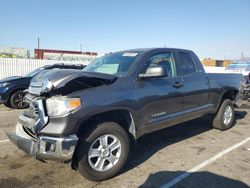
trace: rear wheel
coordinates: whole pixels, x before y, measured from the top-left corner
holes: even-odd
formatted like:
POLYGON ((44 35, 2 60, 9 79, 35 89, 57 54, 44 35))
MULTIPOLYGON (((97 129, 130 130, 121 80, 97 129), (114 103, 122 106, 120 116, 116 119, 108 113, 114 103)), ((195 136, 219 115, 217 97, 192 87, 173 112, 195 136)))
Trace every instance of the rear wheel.
POLYGON ((112 122, 106 122, 98 125, 84 138, 81 139, 78 148, 77 155, 78 167, 78 171, 85 177, 90 180, 95 181, 101 181, 112 177, 118 174, 125 164, 128 158, 129 153, 130 149, 130 144, 128 135, 122 127, 116 123, 112 122))
POLYGON ((235 115, 234 106, 231 100, 227 99, 223 101, 213 121, 213 127, 217 129, 224 130, 226 130, 232 127, 234 123, 235 119, 235 115))
POLYGON ((24 97, 25 95, 25 93, 21 90, 19 90, 15 92, 11 95, 10 100, 10 106, 15 109, 23 109, 28 107, 28 103, 26 102, 24 97))

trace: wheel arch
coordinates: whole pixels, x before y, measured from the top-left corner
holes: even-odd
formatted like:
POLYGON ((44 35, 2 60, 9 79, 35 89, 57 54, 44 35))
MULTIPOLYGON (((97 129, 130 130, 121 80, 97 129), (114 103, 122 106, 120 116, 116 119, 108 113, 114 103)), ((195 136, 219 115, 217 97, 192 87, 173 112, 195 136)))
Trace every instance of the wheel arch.
POLYGON ((222 96, 221 101, 227 99, 231 99, 229 100, 234 101, 237 95, 238 91, 239 90, 233 89, 227 89, 229 90, 225 90, 222 96))
POLYGON ((133 143, 137 138, 137 130, 135 120, 133 113, 126 109, 118 109, 114 110, 111 110, 103 112, 96 114, 88 119, 81 122, 78 130, 77 133, 81 136, 93 127, 92 125, 104 122, 111 121, 118 123, 121 127, 125 129, 125 130, 129 135, 130 139, 132 139, 133 143))
POLYGON ((218 101, 217 107, 216 108, 215 113, 217 113, 221 105, 224 100, 228 99, 232 101, 233 101, 235 100, 238 93, 238 90, 234 89, 226 89, 221 96, 221 97, 218 101))
POLYGON ((21 86, 17 87, 12 88, 10 92, 9 91, 9 96, 13 95, 14 93, 20 90, 24 90, 23 91, 27 89, 27 87, 21 86))
MULTIPOLYGON (((80 122, 80 127, 78 128, 77 135, 79 138, 83 137, 89 132, 94 129, 94 124, 99 124, 104 122, 111 121, 119 124, 128 134, 131 145, 135 148, 136 147, 137 131, 135 123, 135 118, 133 114, 133 113, 126 109, 118 109, 116 110, 112 110, 103 112, 95 115, 88 119, 84 121, 80 122)), ((73 170, 77 170, 78 166, 76 162, 76 153, 78 149, 78 143, 73 156, 71 163, 71 167, 73 170)))
POLYGON ((9 103, 12 95, 16 92, 20 90, 24 90, 23 91, 27 89, 27 87, 22 86, 20 87, 15 87, 10 90, 8 96, 8 103, 9 103))

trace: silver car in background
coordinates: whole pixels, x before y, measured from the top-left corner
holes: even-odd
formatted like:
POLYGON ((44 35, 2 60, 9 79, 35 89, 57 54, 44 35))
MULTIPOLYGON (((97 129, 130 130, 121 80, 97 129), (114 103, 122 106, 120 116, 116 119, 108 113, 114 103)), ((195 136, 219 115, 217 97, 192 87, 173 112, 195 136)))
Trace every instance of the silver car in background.
POLYGON ((226 68, 225 71, 229 73, 241 73, 244 77, 245 81, 244 82, 244 86, 242 98, 244 100, 249 100, 250 98, 250 61, 235 61, 226 68))

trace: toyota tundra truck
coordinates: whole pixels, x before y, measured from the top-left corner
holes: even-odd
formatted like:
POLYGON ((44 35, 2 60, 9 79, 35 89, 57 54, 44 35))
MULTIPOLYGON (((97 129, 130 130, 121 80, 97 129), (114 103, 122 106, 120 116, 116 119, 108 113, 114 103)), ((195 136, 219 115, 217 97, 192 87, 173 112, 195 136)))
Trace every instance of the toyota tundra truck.
POLYGON ((196 54, 189 50, 166 48, 143 49, 127 50, 108 54, 95 60, 82 70, 46 70, 33 78, 26 94, 26 99, 29 104, 29 109, 25 111, 19 117, 15 132, 5 131, 9 139, 19 148, 28 154, 40 160, 55 160, 69 163, 72 169, 79 171, 83 176, 92 181, 101 181, 113 177, 119 173, 128 160, 131 149, 136 145, 136 141, 145 134, 194 119, 209 114, 213 121, 212 126, 217 129, 226 130, 232 127, 235 123, 234 108, 240 95, 242 75, 238 74, 207 74, 196 54))

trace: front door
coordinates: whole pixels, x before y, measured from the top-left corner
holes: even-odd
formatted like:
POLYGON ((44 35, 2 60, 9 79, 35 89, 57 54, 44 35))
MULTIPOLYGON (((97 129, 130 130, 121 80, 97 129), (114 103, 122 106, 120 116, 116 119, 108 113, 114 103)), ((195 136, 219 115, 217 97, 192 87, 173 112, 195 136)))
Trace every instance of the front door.
POLYGON ((168 51, 151 55, 146 61, 145 66, 140 73, 145 73, 147 68, 155 64, 165 66, 168 71, 168 76, 163 78, 159 78, 139 79, 136 84, 137 89, 136 90, 139 97, 139 102, 138 100, 139 108, 139 117, 141 126, 144 132, 149 132, 169 126, 173 124, 180 123, 177 121, 181 120, 181 114, 183 99, 183 95, 182 78, 177 77, 176 68, 174 59, 172 52, 168 51))

